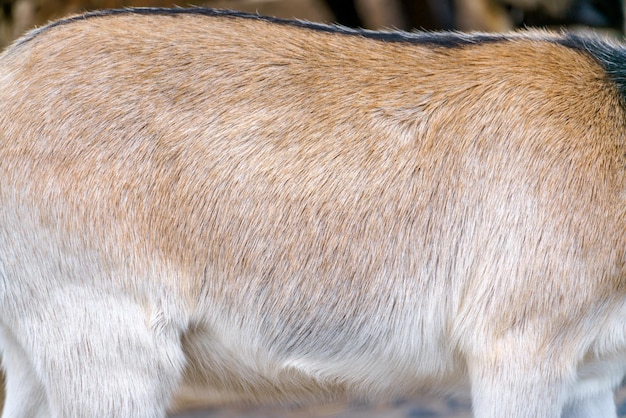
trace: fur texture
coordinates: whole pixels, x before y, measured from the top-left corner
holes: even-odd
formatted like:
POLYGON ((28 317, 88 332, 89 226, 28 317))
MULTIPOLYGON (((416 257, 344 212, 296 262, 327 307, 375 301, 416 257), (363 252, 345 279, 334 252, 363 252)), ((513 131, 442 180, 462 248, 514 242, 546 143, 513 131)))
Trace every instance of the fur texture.
POLYGON ((247 401, 300 401, 348 396, 383 398, 410 396, 421 391, 471 387, 475 417, 616 417, 612 393, 626 372, 626 293, 625 116, 621 83, 623 49, 608 42, 533 32, 510 35, 411 34, 367 32, 225 12, 141 9, 90 14, 61 21, 28 34, 0 56, 0 342, 7 379, 7 403, 3 417, 163 417, 173 394, 181 384, 209 386, 247 401))

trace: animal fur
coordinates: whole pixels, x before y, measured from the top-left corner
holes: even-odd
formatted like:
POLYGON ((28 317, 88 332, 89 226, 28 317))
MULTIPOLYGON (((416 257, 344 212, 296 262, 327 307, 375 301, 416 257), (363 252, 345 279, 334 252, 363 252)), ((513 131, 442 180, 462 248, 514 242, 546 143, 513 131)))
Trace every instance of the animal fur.
POLYGON ((249 401, 324 400, 347 396, 385 398, 470 386, 475 417, 616 417, 612 392, 626 372, 625 47, 599 39, 533 32, 507 35, 418 34, 371 32, 206 9, 135 9, 94 13, 69 18, 31 32, 0 55, 0 345, 7 378, 7 402, 3 417, 162 417, 180 384, 206 385, 249 401))

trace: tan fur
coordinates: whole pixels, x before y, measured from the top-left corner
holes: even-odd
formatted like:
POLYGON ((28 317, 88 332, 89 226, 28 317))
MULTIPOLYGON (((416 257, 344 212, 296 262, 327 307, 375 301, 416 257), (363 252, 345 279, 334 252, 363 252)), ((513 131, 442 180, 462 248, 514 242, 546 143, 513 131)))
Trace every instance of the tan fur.
POLYGON ((549 35, 533 33, 511 36, 511 40, 449 48, 376 40, 235 17, 135 15, 130 13, 90 18, 52 27, 14 45, 0 59, 0 323, 11 404, 11 359, 24 355, 45 395, 38 413, 56 416, 159 416, 179 381, 212 386, 249 400, 285 400, 347 396, 393 397, 471 383, 476 416, 560 416, 561 408, 615 387, 624 372, 626 337, 623 320, 626 311, 624 169, 624 110, 616 88, 593 58, 550 41, 549 35), (609 384, 579 395, 575 384, 610 362, 609 384), (132 400, 126 380, 147 389, 132 400), (106 396, 129 399, 124 407, 111 408, 106 396), (84 383, 95 368, 97 383, 84 383))

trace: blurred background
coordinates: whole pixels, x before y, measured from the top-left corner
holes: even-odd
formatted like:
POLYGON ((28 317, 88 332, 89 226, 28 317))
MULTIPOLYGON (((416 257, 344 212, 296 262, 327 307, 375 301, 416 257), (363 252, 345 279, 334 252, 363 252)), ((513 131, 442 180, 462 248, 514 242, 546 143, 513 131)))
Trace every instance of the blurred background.
POLYGON ((490 31, 503 31, 528 26, 584 28, 592 28, 619 34, 624 30, 624 0, 618 0, 192 0, 189 5, 187 0, 0 0, 0 49, 27 30, 66 15, 91 10, 109 8, 153 6, 158 7, 172 7, 205 6, 234 9, 288 18, 298 18, 324 22, 337 22, 347 26, 375 29, 384 28, 439 30, 448 29, 490 31))
MULTIPOLYGON (((625 0, 230 0, 193 0, 191 5, 186 0, 0 0, 0 50, 28 30, 64 16, 97 9, 131 7, 182 7, 203 6, 232 9, 286 18, 296 18, 328 23, 339 23, 346 26, 373 29, 392 28, 406 30, 452 30, 501 32, 527 27, 543 27, 555 30, 594 30, 622 39, 624 32, 625 0)), ((218 394, 182 389, 176 402, 177 414, 171 414, 176 418, 300 418, 308 417, 367 418, 471 417, 471 406, 467 396, 447 397, 430 395, 411 400, 402 399, 378 404, 342 402, 304 408, 288 407, 274 407, 256 408, 232 405, 232 401, 218 394)), ((626 388, 617 394, 618 415, 626 418, 626 388)), ((0 391, 0 409, 3 401, 3 395, 0 391)), ((0 374, 0 386, 4 383, 0 374)))

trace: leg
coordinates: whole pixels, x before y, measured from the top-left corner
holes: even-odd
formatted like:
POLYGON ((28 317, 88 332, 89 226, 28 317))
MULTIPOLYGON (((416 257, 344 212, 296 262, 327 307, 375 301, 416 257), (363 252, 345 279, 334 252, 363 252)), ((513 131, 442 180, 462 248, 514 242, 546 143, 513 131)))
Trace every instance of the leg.
POLYGON ((561 411, 560 392, 559 387, 524 376, 524 372, 511 369, 504 373, 484 373, 479 377, 472 376, 472 399, 475 418, 497 418, 501 417, 520 418, 532 418, 536 417, 551 418, 561 418, 561 411))
POLYGON ((177 332, 162 320, 157 325, 151 318, 165 316, 149 312, 123 294, 110 295, 102 291, 74 288, 59 292, 36 304, 39 313, 40 323, 33 315, 24 326, 30 329, 28 344, 23 344, 32 348, 31 356, 36 371, 45 387, 53 417, 74 418, 82 417, 151 418, 163 417, 173 392, 179 382, 184 365, 184 359, 177 332))
POLYGON ((479 358, 473 357, 468 363, 471 381, 471 389, 474 414, 475 418, 533 418, 537 417, 548 418, 560 418, 565 397, 568 380, 563 372, 553 362, 530 355, 531 350, 525 350, 512 344, 502 345, 490 349, 491 355, 486 355, 479 358))
POLYGON ((42 418, 50 416, 44 387, 35 372, 23 349, 19 346, 11 334, 5 330, 0 328, 0 345, 2 348, 2 360, 5 377, 6 398, 2 414, 2 418, 42 418))
POLYGON ((565 406, 563 413, 563 418, 616 418, 617 416, 613 390, 606 390, 583 399, 577 399, 570 402, 565 406))
POLYGON ((570 418, 603 417, 616 418, 617 414, 613 391, 618 388, 624 375, 626 365, 621 357, 596 358, 588 356, 586 361, 577 367, 577 380, 570 388, 564 409, 563 418, 570 418))
POLYGON ((472 397, 474 414, 476 418, 496 418, 500 417, 521 418, 541 417, 546 418, 561 418, 561 386, 527 374, 528 370, 521 370, 501 365, 504 370, 494 371, 485 371, 472 375, 472 397))

